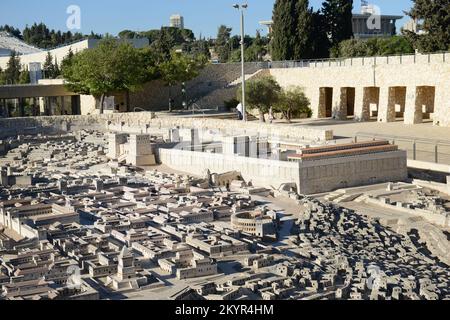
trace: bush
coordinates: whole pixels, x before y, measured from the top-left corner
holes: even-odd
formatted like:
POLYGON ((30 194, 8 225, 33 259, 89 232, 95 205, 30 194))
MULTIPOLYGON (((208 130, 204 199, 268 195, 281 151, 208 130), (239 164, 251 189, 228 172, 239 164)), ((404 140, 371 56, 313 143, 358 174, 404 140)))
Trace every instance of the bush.
POLYGON ((332 48, 331 55, 334 58, 345 58, 369 56, 380 56, 404 54, 414 54, 414 48, 405 36, 394 36, 389 38, 374 38, 366 40, 351 39, 343 41, 336 47, 332 48))

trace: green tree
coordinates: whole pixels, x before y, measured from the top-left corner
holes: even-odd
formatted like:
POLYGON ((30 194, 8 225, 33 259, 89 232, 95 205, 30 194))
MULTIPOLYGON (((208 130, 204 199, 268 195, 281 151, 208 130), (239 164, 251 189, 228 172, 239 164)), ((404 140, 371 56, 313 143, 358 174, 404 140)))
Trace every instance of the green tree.
MULTIPOLYGON (((261 122, 265 122, 264 115, 268 113, 271 107, 275 105, 278 102, 280 93, 281 93, 281 88, 274 78, 271 76, 269 76, 246 82, 246 105, 251 109, 256 109, 259 113, 259 117, 261 122)), ((237 99, 242 102, 242 86, 237 91, 237 99)))
POLYGON ((447 0, 413 0, 414 4, 412 10, 408 13, 411 18, 419 22, 425 34, 416 34, 410 31, 404 31, 404 33, 411 41, 414 44, 415 48, 423 52, 431 52, 450 49, 450 2, 447 0))
POLYGON ((163 62, 159 65, 159 70, 162 79, 169 88, 169 112, 172 112, 173 105, 172 104, 171 88, 175 86, 191 80, 197 77, 200 71, 206 63, 205 57, 197 56, 199 57, 191 57, 183 54, 177 53, 172 53, 171 59, 163 62))
POLYGON ((271 37, 272 37, 271 46, 271 54, 273 60, 293 60, 295 56, 295 52, 294 49, 297 36, 298 21, 296 7, 296 0, 276 0, 273 11, 273 27, 271 37))
POLYGON ((0 26, 0 31, 4 31, 15 37, 23 40, 23 38, 20 30, 11 26, 7 25, 0 26))
POLYGON ((312 45, 312 41, 313 19, 312 15, 313 13, 312 9, 310 9, 308 0, 297 0, 296 9, 297 22, 295 46, 294 47, 294 60, 305 59, 309 59, 313 58, 312 45))
POLYGON ((7 64, 7 68, 5 70, 5 79, 7 84, 17 84, 19 81, 20 76, 21 68, 20 58, 15 51, 12 51, 10 57, 10 58, 7 64))
POLYGON ((53 58, 50 52, 48 52, 43 66, 44 76, 44 78, 48 79, 52 79, 56 78, 57 74, 57 69, 54 63, 53 62, 53 58))
POLYGON ((5 73, 0 66, 0 85, 5 85, 6 83, 6 77, 5 73))
POLYGON ((118 35, 120 39, 133 39, 140 38, 143 36, 137 32, 129 30, 124 30, 120 32, 119 33, 118 35))
POLYGON ((218 55, 221 62, 226 62, 229 60, 230 56, 230 52, 231 52, 233 48, 231 40, 231 34, 232 28, 230 28, 224 25, 221 25, 218 30, 215 46, 215 50, 218 55))
POLYGON ((30 74, 29 70, 27 68, 20 73, 19 82, 19 84, 29 84, 31 83, 30 74))
POLYGON ((267 46, 259 31, 257 31, 256 36, 251 42, 252 42, 250 46, 245 50, 245 61, 263 61, 264 56, 268 53, 267 46))
POLYGON ((63 45, 77 41, 79 41, 87 37, 80 33, 64 32, 53 30, 49 30, 45 24, 41 23, 39 24, 35 23, 30 27, 27 25, 23 32, 23 36, 22 37, 25 42, 29 44, 37 47, 46 49, 63 45))
POLYGON ((332 51, 332 56, 335 58, 341 57, 346 58, 352 57, 375 56, 380 56, 404 54, 411 54, 415 52, 413 47, 406 37, 400 36, 393 36, 395 37, 383 38, 375 38, 366 40, 356 39, 352 39, 343 41, 336 47, 332 51))
POLYGON ((352 21, 353 0, 326 0, 323 4, 322 8, 322 12, 325 20, 327 24, 327 32, 331 42, 331 47, 337 46, 341 42, 345 40, 353 38, 353 34, 352 21))
POLYGON ((328 58, 330 55, 330 41, 327 34, 327 24, 324 16, 319 12, 321 11, 317 11, 312 13, 311 18, 311 44, 312 58, 317 59, 328 58))
POLYGON ((282 113, 284 118, 290 123, 294 115, 307 114, 309 118, 312 113, 310 106, 310 102, 306 95, 301 87, 291 87, 281 92, 277 101, 274 106, 274 111, 282 113))
POLYGON ((147 70, 147 66, 145 66, 142 51, 133 47, 127 43, 119 43, 113 39, 108 38, 101 41, 97 47, 93 49, 83 51, 76 54, 70 59, 65 59, 63 65, 63 75, 67 82, 66 86, 70 90, 77 93, 92 95, 100 100, 100 113, 104 112, 104 102, 107 95, 123 92, 133 92, 139 90, 148 78, 147 70))

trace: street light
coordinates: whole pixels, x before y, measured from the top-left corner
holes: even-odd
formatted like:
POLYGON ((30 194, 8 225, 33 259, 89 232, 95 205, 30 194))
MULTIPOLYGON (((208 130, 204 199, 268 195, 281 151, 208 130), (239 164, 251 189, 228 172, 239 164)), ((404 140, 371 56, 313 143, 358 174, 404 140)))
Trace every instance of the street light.
POLYGON ((247 120, 246 108, 245 97, 245 46, 244 39, 245 35, 244 24, 244 11, 248 8, 248 4, 235 4, 233 7, 241 12, 241 55, 242 77, 242 103, 243 121, 246 122, 247 120))

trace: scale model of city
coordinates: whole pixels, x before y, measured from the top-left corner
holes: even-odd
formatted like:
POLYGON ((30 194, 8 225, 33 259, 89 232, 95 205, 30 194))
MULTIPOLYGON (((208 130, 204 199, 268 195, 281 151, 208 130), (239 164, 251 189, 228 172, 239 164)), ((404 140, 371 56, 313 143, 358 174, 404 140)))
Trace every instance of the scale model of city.
MULTIPOLYGON (((10 26, 0 27, 0 82, 0 130, 0 300, 273 300, 448 300, 450 296, 450 90, 450 53, 437 50, 426 52, 411 46, 412 53, 342 56, 333 59, 276 59, 280 14, 275 0, 274 21, 260 21, 268 30, 268 36, 249 37, 247 45, 221 26, 217 40, 193 39, 173 47, 174 51, 152 66, 160 70, 145 79, 131 59, 151 56, 160 50, 163 32, 189 37, 183 16, 176 13, 154 38, 131 31, 120 34, 120 39, 96 35, 61 44, 54 49, 30 42, 33 27, 24 34, 10 26), (85 82, 90 75, 75 77, 84 58, 105 53, 115 64, 114 73, 97 75, 101 80, 95 89, 85 82), (132 81, 117 72, 123 66, 137 69, 142 86, 123 85, 120 90, 101 92, 101 83, 132 81), (166 73, 183 63, 198 69, 186 78, 169 81, 166 73), (258 47, 261 51, 253 61, 241 63, 241 44, 247 58, 258 47), (207 59, 192 58, 194 50, 207 51, 207 59), (116 57, 129 53, 124 62, 116 57)), ((395 26, 401 16, 381 14, 378 32, 368 27, 377 8, 363 1, 361 11, 351 17, 353 39, 345 45, 398 38, 433 36, 415 20, 406 23, 400 36, 395 26)), ((252 8, 245 5, 236 5, 243 21, 252 8)))

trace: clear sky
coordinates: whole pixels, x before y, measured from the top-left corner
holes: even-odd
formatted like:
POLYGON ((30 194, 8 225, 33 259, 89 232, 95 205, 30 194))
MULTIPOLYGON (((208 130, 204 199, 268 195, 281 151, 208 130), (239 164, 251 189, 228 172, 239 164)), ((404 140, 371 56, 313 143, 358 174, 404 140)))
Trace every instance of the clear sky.
MULTIPOLYGON (((91 32, 116 34, 124 29, 137 30, 146 30, 158 28, 169 24, 169 18, 171 14, 179 13, 185 17, 185 26, 195 32, 196 36, 202 35, 208 37, 214 37, 220 24, 225 24, 233 28, 233 33, 239 33, 239 16, 237 11, 231 7, 238 0, 99 0, 0 0, 0 25, 7 24, 23 29, 27 24, 31 25, 35 22, 43 22, 51 29, 67 30, 66 22, 69 15, 66 12, 68 5, 78 5, 81 10, 81 33, 87 33, 91 32)), ((261 20, 271 19, 274 0, 241 0, 250 4, 247 12, 246 34, 255 34, 257 29, 264 29, 257 23, 261 20)), ((382 14, 388 14, 403 15, 403 11, 408 10, 412 4, 411 0, 371 0, 370 2, 380 7, 382 14)), ((317 9, 321 6, 322 0, 310 0, 311 5, 317 9)), ((354 12, 360 12, 360 0, 354 0, 354 12)), ((397 24, 398 30, 407 19, 405 18, 397 24)))

